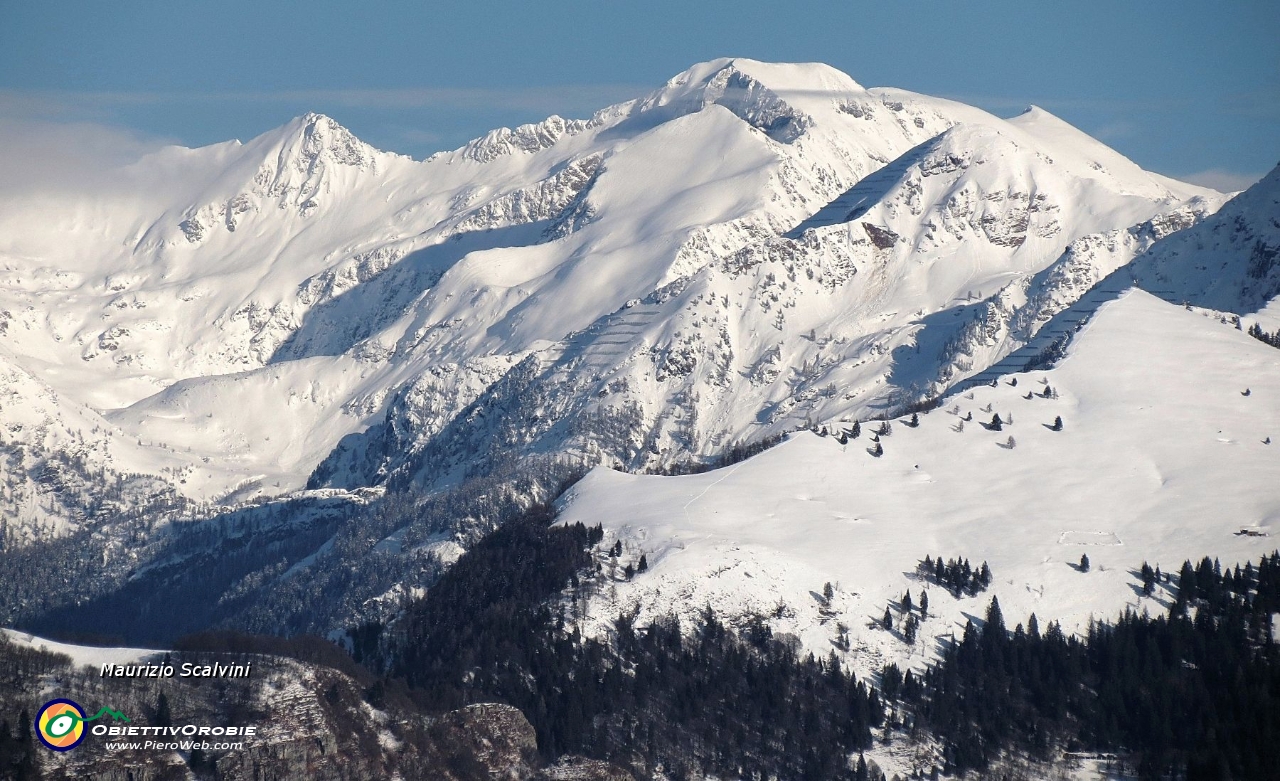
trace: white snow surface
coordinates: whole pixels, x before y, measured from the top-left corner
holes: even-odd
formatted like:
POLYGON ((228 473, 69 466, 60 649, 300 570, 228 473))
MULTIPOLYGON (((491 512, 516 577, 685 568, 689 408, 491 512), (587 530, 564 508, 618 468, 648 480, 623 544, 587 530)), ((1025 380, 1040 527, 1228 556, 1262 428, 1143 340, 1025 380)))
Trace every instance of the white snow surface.
POLYGON ((1127 607, 1159 613, 1170 603, 1166 591, 1141 599, 1136 571, 1144 561, 1175 575, 1183 560, 1214 556, 1227 567, 1275 550, 1280 529, 1280 353, 1213 317, 1178 307, 1135 289, 1102 307, 1056 368, 1019 374, 948 399, 944 408, 920 416, 918 429, 895 420, 878 459, 867 452, 876 423, 864 423, 862 436, 845 444, 807 432, 737 465, 687 477, 639 476, 597 467, 562 500, 561 523, 604 524, 606 546, 621 538, 625 549, 618 568, 646 554, 650 571, 613 584, 588 601, 586 631, 602 635, 620 612, 638 611, 638 623, 672 611, 690 628, 707 604, 734 622, 753 612, 768 616, 784 603, 783 617, 771 620, 775 632, 792 633, 819 655, 831 651, 841 621, 852 635, 848 663, 864 675, 892 660, 919 668, 936 655, 938 638, 961 634, 966 620, 981 621, 992 595, 998 596, 1009 628, 1036 613, 1043 629, 1057 619, 1068 632, 1083 632, 1091 619, 1112 619, 1127 607), (916 574, 924 556, 966 557, 975 568, 988 561, 995 578, 989 592, 958 599, 916 574), (930 614, 914 647, 876 625, 909 588, 917 606, 922 588, 928 590, 930 614), (996 413, 1014 422, 996 433, 980 426, 996 413), (830 610, 824 614, 820 596, 827 581, 836 586, 830 610), (1091 571, 1078 571, 1081 554, 1089 555, 1091 571), (1063 417, 1063 431, 1049 430, 1055 416, 1063 417), (974 421, 955 429, 969 411, 974 421))
MULTIPOLYGON (((638 420, 632 452, 540 430, 529 441, 635 467, 715 453, 730 444, 793 429, 805 420, 860 414, 907 388, 926 389, 979 370, 1025 341, 1025 334, 946 341, 969 317, 947 322, 921 360, 907 361, 926 317, 993 296, 1004 318, 1075 242, 1112 235, 1107 252, 1075 256, 1075 280, 1103 276, 1150 245, 1113 236, 1172 212, 1200 218, 1221 206, 1224 195, 1151 174, 1039 108, 1007 121, 963 104, 892 89, 867 89, 829 66, 722 59, 696 65, 645 97, 603 109, 586 121, 559 119, 492 132, 458 150, 418 161, 370 148, 331 118, 310 113, 247 142, 161 150, 77 191, 43 190, 0 201, 0 369, 24 384, 17 403, 0 404, 0 444, 23 451, 0 467, 25 492, 8 522, 58 531, 78 521, 35 477, 48 454, 84 440, 86 469, 147 475, 196 503, 296 491, 340 441, 388 419, 400 453, 420 449, 523 359, 536 357, 555 418, 582 420, 626 413, 638 420)), ((332 485, 362 484, 369 476, 338 474, 332 485)), ((550 419, 514 401, 520 418, 550 419)), ((1079 286, 1053 287, 1053 293, 1071 299, 1079 286)))
POLYGON ((74 664, 78 666, 100 667, 104 665, 129 665, 149 662, 153 658, 163 655, 164 651, 122 647, 102 647, 71 644, 50 640, 17 630, 0 628, 8 640, 17 645, 69 656, 74 664))

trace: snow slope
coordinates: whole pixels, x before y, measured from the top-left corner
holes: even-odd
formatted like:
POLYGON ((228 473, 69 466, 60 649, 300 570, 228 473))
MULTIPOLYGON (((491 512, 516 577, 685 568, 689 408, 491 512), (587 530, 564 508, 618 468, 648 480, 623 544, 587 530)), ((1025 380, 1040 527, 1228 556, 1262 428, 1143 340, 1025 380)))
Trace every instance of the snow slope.
MULTIPOLYGON (((577 453, 637 470, 711 456, 732 444, 795 429, 810 420, 852 416, 935 393, 959 377, 981 370, 1024 344, 1048 318, 1172 229, 1192 224, 1217 209, 1221 198, 1181 185, 1177 191, 1036 108, 1014 121, 969 118, 903 154, 785 233, 745 243, 605 315, 539 355, 476 399, 483 413, 460 417, 434 437, 398 437, 379 449, 407 455, 404 468, 421 480, 448 473, 495 441, 532 451, 577 453), (1081 138, 1077 152, 1068 141, 1081 138)), ((391 407, 392 418, 412 415, 411 402, 391 407)))
POLYGON ((43 638, 8 628, 0 628, 7 641, 21 647, 27 647, 47 652, 64 654, 70 657, 74 665, 79 666, 100 667, 104 665, 125 665, 143 663, 161 656, 164 651, 119 647, 102 647, 68 644, 43 638))
POLYGON ((621 538, 625 550, 618 567, 646 555, 650 570, 591 598, 584 623, 590 632, 603 633, 620 611, 638 610, 641 622, 671 610, 690 622, 706 604, 735 619, 751 612, 771 616, 775 631, 793 633, 818 654, 832 650, 839 622, 848 626, 853 644, 845 659, 863 675, 892 660, 920 667, 934 654, 936 638, 960 632, 968 619, 980 620, 992 595, 998 596, 1010 627, 1036 612, 1043 623, 1059 619, 1067 631, 1083 631, 1091 618, 1111 618, 1127 606, 1159 612, 1168 606, 1166 597, 1140 598, 1136 569, 1145 561, 1175 574, 1183 560, 1215 555, 1227 566, 1272 551, 1280 528, 1280 443, 1280 411, 1280 353, 1224 323, 1133 290, 1101 308, 1056 368, 1019 374, 947 399, 944 408, 922 415, 917 429, 895 420, 878 459, 867 453, 876 424, 864 423, 861 437, 842 446, 835 437, 799 432, 784 444, 734 466, 685 477, 638 476, 597 467, 563 499, 562 523, 604 524, 607 542, 621 538), (995 578, 989 593, 958 599, 916 575, 916 566, 927 555, 989 563, 995 578), (918 604, 921 588, 928 588, 930 614, 914 647, 876 624, 908 588, 918 604), (980 425, 997 413, 1013 423, 997 433, 980 425), (836 584, 831 609, 825 612, 821 597, 825 582, 836 584), (1082 552, 1092 561, 1091 572, 1077 571, 1082 552), (1048 429, 1056 415, 1066 424, 1060 433, 1048 429))
POLYGON ((1157 293, 1168 300, 1247 315, 1263 310, 1280 294, 1280 165, 1260 181, 1233 199, 1213 217, 1154 246, 1133 263, 1133 278, 1147 289, 1157 293))

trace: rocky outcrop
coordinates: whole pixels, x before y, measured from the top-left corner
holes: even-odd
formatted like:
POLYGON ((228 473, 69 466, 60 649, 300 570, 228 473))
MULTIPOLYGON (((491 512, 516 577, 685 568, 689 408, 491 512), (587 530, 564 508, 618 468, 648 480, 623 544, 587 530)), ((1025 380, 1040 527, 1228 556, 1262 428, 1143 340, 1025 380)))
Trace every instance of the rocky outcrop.
MULTIPOLYGON (((0 632, 0 704, 6 711, 34 713, 52 692, 90 707, 105 703, 129 718, 128 726, 255 726, 255 735, 196 739, 213 742, 212 748, 192 751, 188 738, 143 736, 117 739, 135 746, 107 748, 108 738, 90 735, 73 751, 58 755, 31 744, 32 756, 42 778, 58 781, 167 781, 216 778, 220 781, 375 781, 392 778, 450 781, 634 781, 627 771, 600 760, 565 756, 549 766, 539 753, 535 729, 519 709, 501 703, 474 704, 439 715, 422 713, 401 697, 398 706, 384 702, 384 686, 353 666, 352 674, 365 679, 363 683, 333 668, 263 654, 167 654, 166 663, 179 667, 183 661, 252 663, 251 678, 195 681, 182 678, 104 678, 92 667, 75 668, 70 656, 43 651, 44 640, 0 632), (159 747, 142 745, 147 740, 174 744, 159 747), (163 696, 168 719, 159 713, 163 696)), ((84 648, 77 655, 85 660, 104 651, 84 648)), ((138 661, 160 662, 159 656, 138 661)))

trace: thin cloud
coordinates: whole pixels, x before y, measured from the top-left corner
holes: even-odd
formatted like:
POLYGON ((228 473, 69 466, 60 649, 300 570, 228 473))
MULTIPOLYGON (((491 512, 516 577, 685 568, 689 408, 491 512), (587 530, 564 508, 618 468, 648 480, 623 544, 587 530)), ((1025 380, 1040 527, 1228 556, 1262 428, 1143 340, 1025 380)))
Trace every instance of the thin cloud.
POLYGON ((113 171, 165 146, 175 143, 172 139, 144 135, 131 130, 103 123, 0 118, 0 170, 5 172, 0 178, 0 198, 40 193, 81 191, 86 187, 114 181, 113 171))
POLYGON ((1264 176, 1266 172, 1254 173, 1240 173, 1218 168, 1213 168, 1199 172, 1178 177, 1186 182, 1214 189, 1226 193, 1235 192, 1247 189, 1258 181, 1264 176))
POLYGON ((175 91, 97 91, 93 92, 0 90, 0 111, 26 116, 62 116, 138 106, 238 103, 323 105, 346 108, 398 110, 431 108, 469 109, 501 107, 538 111, 593 111, 605 105, 633 98, 648 91, 648 87, 626 84, 580 84, 529 87, 518 89, 464 88, 338 89, 207 92, 175 91))
POLYGON ((1093 137, 1106 142, 1135 137, 1139 134, 1140 130, 1137 124, 1127 120, 1117 120, 1105 124, 1097 128, 1090 133, 1093 137))
POLYGON ((1131 98, 1055 97, 1039 97, 1035 98, 994 95, 943 93, 940 97, 975 106, 994 112, 1017 112, 1033 104, 1052 112, 1093 112, 1129 115, 1148 113, 1174 113, 1184 111, 1203 111, 1208 107, 1219 115, 1255 119, 1274 119, 1280 116, 1280 90, 1265 89, 1236 93, 1189 94, 1163 97, 1135 96, 1131 98))

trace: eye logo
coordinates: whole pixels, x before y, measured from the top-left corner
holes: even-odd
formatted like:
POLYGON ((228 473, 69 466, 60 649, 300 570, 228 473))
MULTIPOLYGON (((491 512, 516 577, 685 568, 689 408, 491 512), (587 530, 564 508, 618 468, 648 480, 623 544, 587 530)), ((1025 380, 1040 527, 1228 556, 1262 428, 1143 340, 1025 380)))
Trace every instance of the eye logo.
POLYGON ((84 725, 85 715, 80 706, 73 701, 65 699, 55 699, 43 705, 36 716, 35 724, 38 737, 45 746, 55 751, 67 751, 77 746, 84 738, 85 729, 84 725))
POLYGON ((35 720, 36 733, 41 742, 49 749, 60 752, 69 751, 77 746, 83 741, 85 734, 85 722, 97 719, 104 715, 109 715, 116 720, 130 721, 126 715, 105 706, 94 716, 86 717, 84 711, 78 703, 68 699, 56 699, 45 703, 37 713, 35 720))

